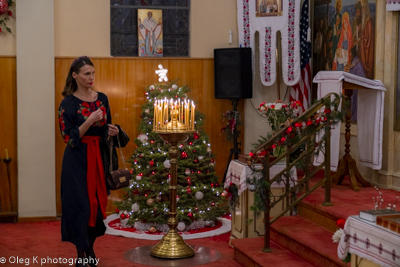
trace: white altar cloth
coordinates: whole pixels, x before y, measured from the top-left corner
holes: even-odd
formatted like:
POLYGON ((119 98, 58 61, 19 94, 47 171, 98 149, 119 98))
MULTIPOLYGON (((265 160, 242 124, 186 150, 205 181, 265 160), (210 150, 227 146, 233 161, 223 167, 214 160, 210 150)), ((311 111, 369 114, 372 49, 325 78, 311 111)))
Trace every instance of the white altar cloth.
MULTIPOLYGON (((319 71, 312 82, 318 83, 318 100, 327 94, 333 92, 338 94, 342 93, 343 81, 366 88, 358 90, 357 99, 357 115, 358 137, 359 160, 362 165, 378 170, 382 167, 383 116, 384 110, 384 97, 386 89, 381 81, 377 80, 372 80, 349 73, 340 71, 319 71)), ((336 172, 339 160, 340 138, 340 122, 331 131, 331 170, 336 172)), ((323 164, 324 159, 324 154, 320 152, 313 162, 317 165, 323 164)))
MULTIPOLYGON (((231 183, 232 183, 238 186, 238 194, 240 195, 243 191, 247 190, 247 180, 253 173, 250 167, 246 164, 237 160, 232 160, 229 165, 225 180, 224 187, 225 188, 229 187, 231 183)), ((286 164, 276 164, 270 168, 270 177, 271 179, 285 168, 286 164)), ((296 167, 292 167, 290 174, 290 188, 296 183, 297 179, 297 174, 296 167)), ((284 188, 286 183, 282 182, 275 182, 271 184, 271 188, 284 188)), ((257 173, 255 178, 261 178, 261 173, 257 173)), ((257 164, 256 167, 259 168, 261 167, 261 164, 257 164)))
POLYGON ((354 254, 373 262, 381 266, 386 266, 391 267, 400 266, 400 235, 394 232, 377 225, 376 224, 359 218, 359 215, 348 217, 345 224, 343 233, 338 244, 337 254, 340 259, 345 259, 348 253, 354 254))
POLYGON ((400 0, 386 0, 386 11, 400 11, 400 0))

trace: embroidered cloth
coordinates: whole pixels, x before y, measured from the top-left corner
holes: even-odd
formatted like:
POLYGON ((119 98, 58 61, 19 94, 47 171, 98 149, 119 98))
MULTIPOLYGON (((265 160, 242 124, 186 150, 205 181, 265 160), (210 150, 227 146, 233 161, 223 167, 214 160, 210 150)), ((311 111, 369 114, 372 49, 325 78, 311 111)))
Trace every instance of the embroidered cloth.
MULTIPOLYGON (((248 189, 247 183, 247 179, 250 178, 253 172, 248 165, 238 160, 232 160, 229 165, 225 180, 224 187, 225 188, 229 187, 231 183, 237 185, 238 189, 238 193, 239 195, 244 191, 248 189)), ((276 164, 270 168, 270 179, 271 179, 282 171, 286 166, 285 164, 276 164)), ((297 172, 295 167, 292 167, 290 174, 290 182, 289 180, 290 187, 296 183, 297 179, 297 172)), ((276 181, 271 184, 271 188, 284 188, 286 183, 282 182, 276 182, 276 181)), ((256 173, 255 176, 257 179, 262 177, 260 173, 256 173)), ((262 164, 258 164, 255 168, 260 168, 262 164)))
POLYGON ((400 0, 387 0, 386 3, 386 11, 399 11, 400 9, 400 0))
POLYGON ((344 231, 341 237, 338 245, 337 254, 340 259, 345 259, 348 253, 354 254, 373 262, 381 266, 386 266, 391 267, 400 266, 400 235, 394 232, 377 225, 376 224, 359 218, 359 216, 350 216, 346 221, 344 228, 344 231))
POLYGON ((276 64, 276 49, 277 31, 281 31, 282 57, 282 69, 283 79, 286 85, 292 86, 298 83, 300 76, 300 45, 299 30, 300 20, 301 0, 288 0, 282 1, 282 7, 280 1, 274 1, 275 3, 264 8, 261 5, 257 7, 257 1, 249 0, 237 0, 237 15, 238 21, 239 43, 241 47, 252 47, 253 67, 254 70, 255 38, 256 31, 259 33, 260 73, 263 85, 270 86, 275 83, 277 73, 276 64))

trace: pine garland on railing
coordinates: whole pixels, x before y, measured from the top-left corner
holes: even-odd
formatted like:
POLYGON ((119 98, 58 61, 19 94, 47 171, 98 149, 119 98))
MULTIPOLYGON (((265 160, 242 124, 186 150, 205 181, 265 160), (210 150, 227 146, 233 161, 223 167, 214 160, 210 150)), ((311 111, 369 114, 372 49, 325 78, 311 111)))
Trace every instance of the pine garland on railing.
MULTIPOLYGON (((329 97, 322 99, 297 118, 290 117, 284 123, 280 124, 279 129, 273 132, 269 132, 266 136, 260 136, 260 139, 252 144, 253 150, 249 153, 248 160, 248 164, 253 172, 247 182, 249 190, 254 191, 254 204, 250 207, 257 215, 264 211, 266 201, 272 202, 273 195, 267 196, 270 186, 269 182, 264 179, 256 178, 262 176, 261 172, 264 167, 259 165, 264 159, 265 156, 273 155, 277 149, 281 149, 283 154, 277 155, 277 159, 273 161, 278 161, 285 158, 286 153, 290 153, 290 162, 295 162, 298 157, 304 153, 310 153, 310 148, 305 152, 305 141, 310 139, 314 142, 311 146, 313 157, 321 153, 325 153, 325 136, 320 136, 319 141, 315 141, 315 138, 320 131, 327 124, 331 127, 341 122, 347 113, 349 106, 349 102, 345 96, 341 95, 333 94, 333 100, 329 97), (312 108, 322 104, 326 108, 312 108), (342 106, 341 110, 337 109, 342 101, 342 106)), ((295 165, 297 170, 304 170, 312 167, 309 162, 298 160, 295 165)), ((235 209, 238 202, 238 196, 234 195, 235 191, 231 190, 232 197, 230 203, 231 209, 235 209)), ((278 179, 283 182, 287 180, 287 173, 285 173, 278 179)))

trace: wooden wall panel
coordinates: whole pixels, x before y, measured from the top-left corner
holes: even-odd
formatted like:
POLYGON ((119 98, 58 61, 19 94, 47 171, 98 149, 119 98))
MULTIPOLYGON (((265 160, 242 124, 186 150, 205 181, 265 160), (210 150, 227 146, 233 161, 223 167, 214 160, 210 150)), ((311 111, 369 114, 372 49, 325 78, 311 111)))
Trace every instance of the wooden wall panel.
POLYGON ((0 137, 0 215, 0 221, 4 221, 7 218, 13 217, 14 222, 16 220, 17 210, 17 144, 17 106, 16 73, 16 57, 0 57, 0 120, 1 124, 0 137), (7 149, 9 157, 13 159, 10 164, 10 178, 7 174, 7 166, 2 159, 6 157, 5 149, 7 149))
MULTIPOLYGON (((161 63, 168 71, 169 80, 181 79, 176 83, 180 86, 187 85, 192 89, 188 97, 197 102, 196 109, 205 115, 205 131, 209 135, 211 147, 216 156, 216 171, 220 181, 222 181, 231 148, 233 144, 225 139, 225 135, 220 132, 221 127, 226 123, 221 116, 224 112, 232 109, 231 100, 215 100, 214 95, 214 74, 213 59, 165 58, 92 58, 96 72, 95 89, 105 93, 109 97, 113 119, 113 123, 119 123, 133 140, 137 137, 139 133, 137 129, 140 119, 141 107, 145 102, 144 89, 157 81, 159 77, 155 73, 161 63)), ((57 58, 55 62, 56 66, 56 96, 55 107, 56 111, 62 98, 61 94, 72 58, 57 58)), ((56 145, 57 201, 57 213, 61 214, 60 188, 60 178, 62 157, 65 146, 61 138, 59 128, 56 122, 56 145)), ((124 193, 121 189, 113 192, 109 197, 108 212, 113 212, 115 208, 112 201, 120 200, 124 193)), ((122 151, 127 159, 135 150, 133 141, 122 151)), ((243 107, 242 102, 239 106, 239 110, 243 115, 243 107)), ((57 111, 55 113, 57 123, 57 111)), ((243 142, 243 137, 239 141, 243 142)))

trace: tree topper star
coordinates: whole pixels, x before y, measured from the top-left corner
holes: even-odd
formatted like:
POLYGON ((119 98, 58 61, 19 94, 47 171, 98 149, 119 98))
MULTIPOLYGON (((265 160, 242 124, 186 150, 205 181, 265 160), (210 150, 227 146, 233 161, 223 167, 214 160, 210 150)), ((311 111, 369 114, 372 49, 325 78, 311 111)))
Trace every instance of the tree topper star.
POLYGON ((155 73, 159 75, 159 82, 165 81, 166 83, 168 80, 167 74, 168 70, 163 68, 163 67, 160 63, 158 66, 159 70, 156 70, 155 73))

